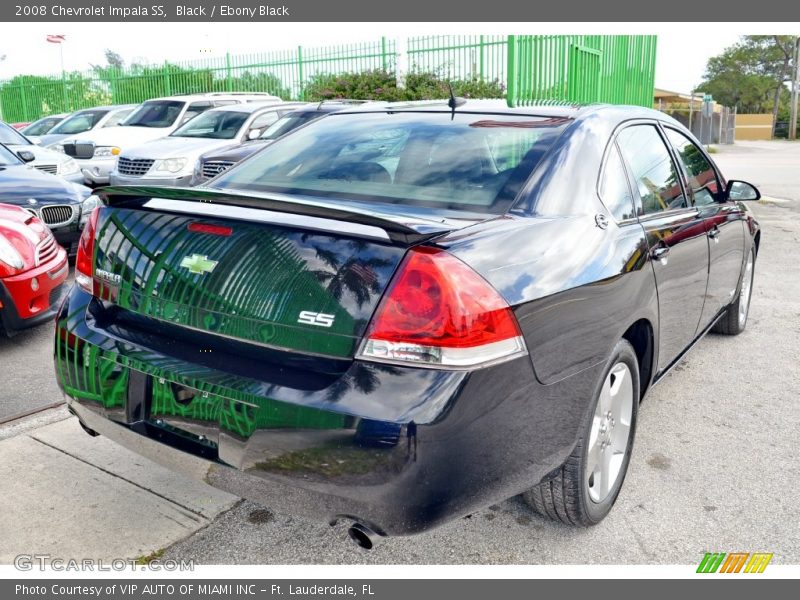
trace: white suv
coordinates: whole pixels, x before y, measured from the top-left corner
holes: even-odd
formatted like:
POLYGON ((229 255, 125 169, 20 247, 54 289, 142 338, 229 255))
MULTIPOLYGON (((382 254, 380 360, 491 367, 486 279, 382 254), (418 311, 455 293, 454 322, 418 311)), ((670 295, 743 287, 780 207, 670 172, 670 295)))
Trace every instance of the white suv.
POLYGON ((144 102, 127 117, 119 126, 82 133, 58 142, 65 153, 77 161, 87 182, 91 185, 103 185, 109 183, 109 174, 116 164, 117 157, 124 149, 166 136, 193 117, 209 109, 219 106, 248 102, 281 102, 281 98, 265 93, 209 93, 205 94, 181 95, 154 99, 144 102))

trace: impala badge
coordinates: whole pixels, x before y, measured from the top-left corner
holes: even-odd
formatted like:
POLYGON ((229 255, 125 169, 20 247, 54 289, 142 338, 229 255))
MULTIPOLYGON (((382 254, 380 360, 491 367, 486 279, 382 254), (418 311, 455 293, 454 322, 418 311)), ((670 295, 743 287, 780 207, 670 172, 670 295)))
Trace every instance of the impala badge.
POLYGON ((186 257, 181 261, 180 266, 188 269, 190 273, 199 274, 211 273, 217 265, 218 261, 209 260, 205 255, 194 254, 186 257))
POLYGON ((103 281, 112 285, 119 285, 121 282, 121 275, 117 274, 98 268, 95 271, 96 276, 103 281))

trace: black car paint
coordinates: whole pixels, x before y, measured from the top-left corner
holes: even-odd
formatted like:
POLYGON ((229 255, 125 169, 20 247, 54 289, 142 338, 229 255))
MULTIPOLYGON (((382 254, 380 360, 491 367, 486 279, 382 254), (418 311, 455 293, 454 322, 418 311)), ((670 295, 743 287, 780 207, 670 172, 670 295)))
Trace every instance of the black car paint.
MULTIPOLYGON (((354 417, 341 429, 348 449, 363 469, 345 474, 324 469, 266 470, 257 466, 290 442, 294 448, 318 448, 318 443, 307 430, 255 431, 250 441, 220 434, 218 455, 198 441, 143 421, 130 421, 130 414, 71 399, 71 407, 86 425, 153 459, 169 463, 171 447, 229 464, 225 453, 241 452, 239 469, 212 469, 208 481, 239 495, 270 503, 275 509, 321 517, 357 519, 383 534, 401 535, 419 532, 521 492, 548 477, 571 453, 592 403, 608 354, 620 338, 629 337, 639 355, 643 391, 663 376, 721 314, 717 289, 736 288, 747 252, 759 241, 760 227, 743 204, 722 200, 711 206, 616 223, 598 195, 598 177, 608 145, 618 129, 634 122, 676 123, 658 112, 635 108, 593 107, 584 109, 540 108, 516 109, 531 114, 555 114, 575 119, 543 159, 509 213, 456 227, 427 241, 449 251, 485 277, 514 308, 530 355, 475 371, 452 371, 377 364, 352 360, 339 363, 339 370, 317 377, 277 360, 242 360, 242 346, 210 336, 180 340, 173 331, 117 320, 100 301, 75 288, 59 314, 56 352, 79 357, 90 344, 123 357, 119 369, 148 367, 152 379, 168 371, 183 385, 199 375, 201 381, 221 381, 293 406, 313 407, 329 413, 354 417), (350 445, 361 420, 401 427, 396 442, 375 460, 373 447, 350 445), (719 224, 730 245, 713 251, 708 233, 719 224), (667 270, 651 253, 664 240, 671 247, 667 270), (710 271, 708 291, 701 281, 703 271, 710 271), (197 354, 199 341, 210 351, 197 354), (667 297, 679 305, 665 306, 667 297)), ((146 405, 145 388, 128 391, 128 403, 146 405)), ((342 445, 325 449, 321 459, 335 460, 342 445)))

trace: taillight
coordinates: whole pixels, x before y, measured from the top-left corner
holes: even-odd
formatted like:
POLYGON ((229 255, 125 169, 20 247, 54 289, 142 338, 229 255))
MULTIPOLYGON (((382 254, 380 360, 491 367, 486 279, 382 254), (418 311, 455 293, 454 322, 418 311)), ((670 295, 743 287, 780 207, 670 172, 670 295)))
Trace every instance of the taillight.
POLYGON ((445 251, 433 248, 421 247, 409 251, 373 317, 359 351, 359 357, 368 360, 409 363, 432 367, 469 368, 490 364, 524 355, 526 348, 516 319, 510 307, 493 287, 466 264, 445 251))
POLYGON ((94 248, 96 233, 96 229, 100 207, 93 208, 93 210, 88 221, 84 227, 79 241, 76 260, 75 273, 75 280, 78 286, 90 293, 93 293, 94 257, 94 248))

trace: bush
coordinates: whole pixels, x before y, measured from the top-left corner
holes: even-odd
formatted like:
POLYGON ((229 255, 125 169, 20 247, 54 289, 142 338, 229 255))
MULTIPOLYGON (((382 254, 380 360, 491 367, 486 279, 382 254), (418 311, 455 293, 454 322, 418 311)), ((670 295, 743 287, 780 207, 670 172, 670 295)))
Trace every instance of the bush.
MULTIPOLYGON (((407 74, 404 88, 397 88, 395 73, 381 70, 371 70, 357 73, 345 73, 334 75, 316 75, 311 78, 305 88, 305 100, 318 101, 328 99, 352 99, 398 101, 406 101, 449 98, 448 78, 433 72, 414 72, 407 74)), ((505 98, 505 86, 497 80, 484 81, 476 77, 465 80, 449 80, 455 95, 467 98, 505 98)))

